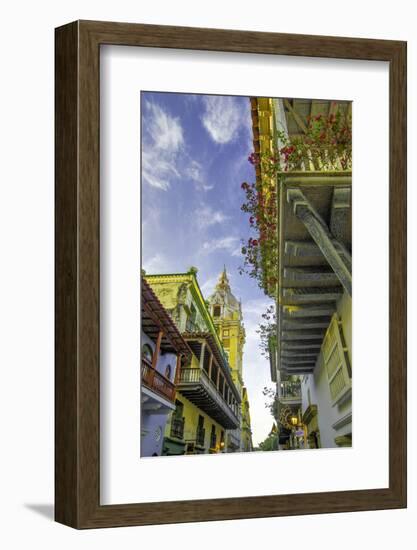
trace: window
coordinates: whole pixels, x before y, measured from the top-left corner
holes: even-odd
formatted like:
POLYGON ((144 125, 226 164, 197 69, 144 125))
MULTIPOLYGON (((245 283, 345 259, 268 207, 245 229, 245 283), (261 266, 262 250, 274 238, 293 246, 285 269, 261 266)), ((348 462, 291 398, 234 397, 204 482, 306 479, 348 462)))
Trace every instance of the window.
POLYGON ((183 414, 183 410, 184 406, 182 402, 178 400, 176 400, 175 403, 176 408, 175 409, 173 416, 177 418, 182 418, 183 414))
POLYGON ((221 306, 217 305, 216 304, 213 308, 213 316, 216 317, 220 317, 221 315, 221 306))
POLYGON ((194 305, 192 304, 191 303, 190 309, 190 313, 187 320, 186 327, 187 332, 196 332, 198 329, 196 325, 197 311, 194 305))
POLYGON ((204 417, 200 415, 199 414, 198 420, 198 424, 196 434, 196 444, 201 447, 204 447, 205 432, 204 425, 204 417))
POLYGON ((210 448, 214 449, 216 446, 216 430, 215 425, 212 425, 211 431, 210 442, 210 448))
POLYGON ((149 362, 151 363, 152 361, 153 355, 153 351, 150 345, 148 344, 144 344, 142 347, 142 358, 143 358, 149 362))
POLYGON ((334 314, 326 333, 322 347, 323 358, 326 369, 329 382, 332 405, 336 404, 351 391, 352 382, 351 381, 351 371, 346 349, 343 344, 343 336, 340 324, 338 320, 337 314, 334 314))

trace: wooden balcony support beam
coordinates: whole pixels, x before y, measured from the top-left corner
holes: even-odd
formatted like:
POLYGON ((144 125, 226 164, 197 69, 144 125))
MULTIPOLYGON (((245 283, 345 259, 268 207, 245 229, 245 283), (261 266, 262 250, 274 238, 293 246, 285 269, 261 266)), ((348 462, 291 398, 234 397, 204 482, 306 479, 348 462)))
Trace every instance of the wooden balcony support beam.
POLYGON ((283 319, 281 324, 282 330, 294 330, 317 329, 326 329, 329 325, 331 317, 304 317, 306 318, 291 320, 283 319))
POLYGON ((282 365, 290 366, 295 365, 307 365, 305 364, 311 365, 315 365, 315 360, 310 358, 300 358, 296 359, 290 358, 284 358, 280 361, 282 365))
POLYGON ((311 329, 313 330, 297 330, 285 331, 287 330, 282 331, 281 336, 281 341, 308 340, 316 340, 321 341, 324 336, 324 330, 317 330, 311 329))
POLYGON ((200 363, 200 369, 203 369, 204 363, 204 357, 205 353, 206 343, 203 341, 201 345, 200 358, 199 365, 200 363))
POLYGON ((316 350, 320 350, 321 346, 320 342, 313 343, 309 342, 301 342, 303 343, 297 342, 285 341, 281 343, 281 350, 289 351, 300 350, 316 350))
POLYGON ((289 189, 287 192, 287 201, 292 204, 294 213, 304 225, 314 241, 320 249, 327 261, 335 273, 348 294, 352 296, 352 276, 335 245, 335 240, 324 221, 313 206, 299 189, 289 189))
POLYGON ((175 384, 179 384, 178 383, 180 379, 181 373, 182 359, 182 355, 178 353, 176 361, 175 379, 175 384))
POLYGON ((284 104, 287 109, 292 115, 293 116, 296 123, 300 129, 305 135, 307 132, 307 127, 301 117, 291 104, 288 99, 284 99, 284 104))
POLYGON ((284 246, 284 254, 296 257, 311 257, 315 258, 322 257, 322 253, 320 249, 314 242, 306 241, 292 241, 286 240, 284 246))
POLYGON ((283 271, 284 279, 289 282, 305 283, 306 284, 323 283, 330 286, 336 286, 339 284, 339 280, 336 274, 332 271, 328 271, 318 268, 295 268, 285 267, 283 271))
POLYGON ((335 302, 341 297, 342 293, 341 287, 310 287, 306 288, 284 288, 282 291, 281 305, 293 306, 313 304, 320 304, 328 302, 335 302))
POLYGON ((310 359, 315 361, 317 357, 317 351, 299 351, 296 350, 292 351, 282 351, 281 354, 281 359, 282 361, 286 361, 288 359, 310 359))
POLYGON ((318 317, 320 318, 325 317, 330 318, 336 310, 335 304, 323 304, 325 305, 302 306, 290 307, 292 306, 282 306, 282 320, 291 320, 318 317))
POLYGON ((161 329, 158 334, 154 352, 152 358, 152 368, 156 370, 157 363, 159 358, 160 352, 161 343, 164 332, 161 329))
POLYGON ((214 355, 210 354, 209 364, 208 371, 208 376, 210 380, 211 378, 212 370, 213 360, 213 356, 214 355))

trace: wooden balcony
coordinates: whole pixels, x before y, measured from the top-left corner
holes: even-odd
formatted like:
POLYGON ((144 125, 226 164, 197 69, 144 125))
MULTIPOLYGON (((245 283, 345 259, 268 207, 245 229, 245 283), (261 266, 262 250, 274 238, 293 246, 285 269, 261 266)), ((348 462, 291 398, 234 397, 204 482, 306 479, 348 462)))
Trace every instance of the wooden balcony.
POLYGON ((175 402, 175 398, 176 390, 175 385, 168 379, 156 370, 152 368, 152 366, 150 362, 144 358, 142 358, 142 383, 147 387, 157 394, 164 398, 173 403, 175 402))
POLYGON ((186 368, 181 371, 180 378, 177 389, 188 399, 226 429, 234 429, 239 427, 239 419, 233 410, 228 404, 214 383, 203 369, 197 368, 186 368))
POLYGON ((301 392, 301 383, 299 382, 285 381, 280 383, 278 395, 279 401, 283 404, 291 405, 300 404, 302 399, 301 392))

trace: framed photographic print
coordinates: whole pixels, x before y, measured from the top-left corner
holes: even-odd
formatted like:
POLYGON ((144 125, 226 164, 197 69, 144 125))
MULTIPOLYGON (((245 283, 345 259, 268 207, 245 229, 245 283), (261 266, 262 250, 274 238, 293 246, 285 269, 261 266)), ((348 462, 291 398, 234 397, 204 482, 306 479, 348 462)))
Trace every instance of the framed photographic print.
POLYGON ((56 28, 56 520, 76 528, 90 528, 397 508, 406 507, 406 46, 405 42, 83 21, 56 28))

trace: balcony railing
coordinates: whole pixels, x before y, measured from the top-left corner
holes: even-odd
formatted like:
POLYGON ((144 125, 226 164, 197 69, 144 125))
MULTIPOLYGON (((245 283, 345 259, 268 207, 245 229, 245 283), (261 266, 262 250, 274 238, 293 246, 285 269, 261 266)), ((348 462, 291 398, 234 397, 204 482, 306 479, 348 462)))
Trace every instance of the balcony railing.
POLYGON ((299 382, 285 381, 281 383, 279 389, 279 399, 286 401, 301 401, 301 383, 299 382))
POLYGON ((203 369, 197 368, 186 368, 181 371, 178 387, 179 391, 198 406, 201 409, 227 429, 232 429, 237 428, 240 424, 238 417, 238 412, 235 413, 217 388, 215 383, 211 380, 203 369))
POLYGON ((205 437, 205 428, 199 427, 197 427, 196 436, 196 444, 199 446, 204 447, 205 437))
POLYGON ((176 393, 175 385, 168 379, 160 373, 153 368, 149 361, 142 357, 142 382, 149 388, 156 393, 167 399, 172 402, 176 401, 175 400, 175 391, 176 393))
POLYGON ((173 417, 171 423, 171 432, 170 430, 171 437, 174 437, 179 439, 183 439, 184 431, 184 426, 185 420, 183 416, 183 418, 173 417))

